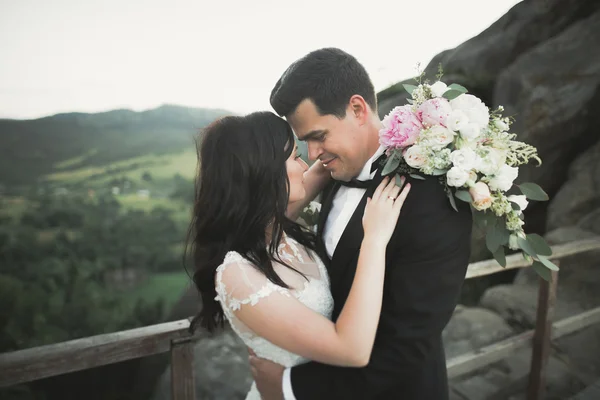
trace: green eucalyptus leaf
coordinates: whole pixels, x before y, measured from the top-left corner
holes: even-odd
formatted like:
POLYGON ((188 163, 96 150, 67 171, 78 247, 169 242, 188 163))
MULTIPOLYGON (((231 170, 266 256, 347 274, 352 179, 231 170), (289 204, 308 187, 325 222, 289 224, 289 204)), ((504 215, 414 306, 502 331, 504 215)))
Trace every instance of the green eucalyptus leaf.
POLYGON ((472 202, 472 198, 469 192, 465 190, 457 190, 455 194, 455 197, 465 202, 470 203, 472 202))
POLYGON ((431 174, 433 176, 439 176, 443 175, 447 173, 447 170, 438 169, 434 169, 431 174))
POLYGON ((493 255, 496 260, 502 267, 506 267, 506 258, 504 248, 505 247, 501 246, 493 253, 493 255))
POLYGON ((445 92, 442 97, 448 99, 446 100, 451 100, 463 94, 464 93, 458 90, 456 90, 452 89, 445 92))
POLYGON ((412 95, 412 93, 417 87, 417 86, 409 84, 404 84, 402 85, 407 92, 412 95))
POLYGON ((473 219, 476 225, 480 228, 485 228, 486 224, 486 219, 484 213, 484 212, 473 209, 472 216, 473 214, 473 219))
POLYGON ((486 236, 486 245, 488 249, 493 255, 503 243, 504 239, 503 233, 501 227, 493 226, 488 228, 486 236))
POLYGON ((547 268, 550 270, 557 271, 559 270, 558 266, 556 265, 547 258, 543 256, 538 256, 538 260, 547 268))
POLYGON ((422 176, 417 174, 412 173, 410 174, 409 175, 409 176, 415 179, 421 180, 425 180, 425 177, 422 176))
POLYGON ((539 201, 546 201, 550 199, 546 192, 538 185, 534 183, 528 182, 527 183, 523 183, 518 186, 523 195, 525 195, 527 199, 539 201))
POLYGON ((520 237, 517 238, 517 243, 520 248, 531 257, 537 257, 537 254, 533 248, 527 240, 520 237))
POLYGON ((449 84, 448 88, 454 90, 459 91, 463 93, 467 93, 468 91, 464 86, 454 83, 450 85, 449 84))
POLYGON ((451 191, 449 190, 445 193, 447 193, 447 196, 452 207, 457 213, 458 211, 458 207, 457 209, 456 203, 454 199, 454 197, 451 191))
POLYGON ((398 187, 402 188, 403 185, 402 178, 399 174, 396 174, 395 177, 395 183, 398 187))
POLYGON ((481 228, 488 228, 496 225, 498 218, 492 212, 480 211, 472 208, 472 212, 475 223, 481 228))
POLYGON ((393 172, 399 167, 400 163, 400 159, 396 153, 394 153, 388 158, 386 163, 382 171, 382 175, 384 176, 388 175, 393 172))
POLYGON ((540 262, 539 261, 535 261, 532 263, 532 267, 541 278, 549 282, 551 282, 551 273, 549 269, 540 262))
POLYGON ((526 239, 533 249, 538 255, 545 256, 552 256, 552 251, 550 247, 546 242, 544 238, 537 234, 526 234, 526 239))

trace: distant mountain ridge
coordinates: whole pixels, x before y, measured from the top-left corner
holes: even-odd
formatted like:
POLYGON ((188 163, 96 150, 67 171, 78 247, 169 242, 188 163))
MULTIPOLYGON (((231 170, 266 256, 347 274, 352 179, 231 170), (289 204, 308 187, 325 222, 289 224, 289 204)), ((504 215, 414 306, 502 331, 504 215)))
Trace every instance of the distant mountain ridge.
POLYGON ((215 109, 192 108, 173 105, 164 105, 157 108, 139 112, 125 109, 121 109, 97 113, 64 113, 32 120, 0 119, 0 184, 11 186, 32 184, 47 174, 57 171, 57 165, 62 165, 61 170, 75 169, 87 166, 102 166, 118 161, 147 154, 165 154, 193 148, 194 138, 200 129, 219 117, 234 114, 226 110, 215 109))

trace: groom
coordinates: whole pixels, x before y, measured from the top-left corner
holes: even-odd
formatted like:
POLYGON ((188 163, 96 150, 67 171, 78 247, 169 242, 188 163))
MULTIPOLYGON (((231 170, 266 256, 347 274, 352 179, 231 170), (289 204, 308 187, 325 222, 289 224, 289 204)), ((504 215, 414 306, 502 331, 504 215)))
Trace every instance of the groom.
MULTIPOLYGON (((458 299, 470 255, 471 217, 469 205, 458 201, 459 211, 452 209, 438 178, 428 177, 424 180, 411 179, 411 192, 406 200, 394 234, 387 248, 385 281, 382 310, 370 363, 365 368, 343 368, 312 362, 285 369, 277 364, 251 356, 251 370, 264 400, 371 399, 438 400, 448 399, 447 373, 441 334, 452 314, 458 299)), ((371 196, 381 180, 379 157, 385 152, 378 142, 378 132, 382 125, 378 117, 376 96, 372 82, 364 68, 355 58, 339 49, 325 48, 310 53, 290 66, 278 81, 271 94, 271 103, 276 112, 287 119, 299 139, 307 143, 310 159, 321 161, 334 179, 322 194, 322 206, 318 228, 318 246, 320 255, 328 266, 334 302, 333 321, 338 318, 352 285, 363 235, 362 218, 367 197, 371 196)))

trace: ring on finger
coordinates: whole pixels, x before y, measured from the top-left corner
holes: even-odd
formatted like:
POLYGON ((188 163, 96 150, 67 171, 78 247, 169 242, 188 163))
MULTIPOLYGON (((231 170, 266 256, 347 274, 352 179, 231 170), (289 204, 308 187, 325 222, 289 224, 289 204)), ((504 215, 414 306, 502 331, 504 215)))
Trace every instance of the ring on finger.
POLYGON ((396 197, 391 196, 387 196, 389 200, 390 199, 394 201, 396 200, 396 197))

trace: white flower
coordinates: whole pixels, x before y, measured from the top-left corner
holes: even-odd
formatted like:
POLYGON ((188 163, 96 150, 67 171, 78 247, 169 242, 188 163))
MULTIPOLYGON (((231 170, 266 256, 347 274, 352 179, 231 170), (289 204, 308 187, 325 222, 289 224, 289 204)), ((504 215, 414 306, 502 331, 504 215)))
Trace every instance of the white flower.
POLYGON ((463 148, 462 149, 453 151, 450 155, 450 160, 454 166, 464 170, 468 171, 474 168, 477 160, 477 155, 472 148, 463 148))
POLYGON ((520 209, 519 213, 520 215, 523 210, 525 210, 528 205, 528 203, 527 199, 525 195, 512 195, 507 197, 508 201, 512 202, 518 205, 520 209))
POLYGON ((492 190, 497 191, 495 190, 505 191, 509 190, 513 186, 513 181, 517 178, 518 174, 518 167, 511 167, 506 164, 502 165, 489 182, 489 186, 492 190))
POLYGON ((473 140, 478 138, 481 134, 482 127, 478 124, 474 123, 469 123, 461 129, 460 130, 460 136, 469 141, 473 141, 473 140))
POLYGON ((427 163, 427 157, 426 150, 424 147, 417 145, 412 145, 403 153, 403 157, 408 165, 414 168, 420 168, 427 163))
POLYGON ((449 148, 445 148, 435 152, 432 160, 431 161, 433 168, 440 170, 445 170, 449 167, 451 163, 449 159, 449 156, 451 152, 449 148))
POLYGON ((443 95, 447 90, 447 85, 441 81, 437 81, 432 85, 430 87, 432 94, 436 97, 442 97, 443 95))
POLYGON ((506 152, 492 147, 486 147, 486 151, 484 156, 478 158, 476 165, 477 170, 485 175, 491 175, 495 174, 498 169, 506 162, 506 152))
POLYGON ((444 148, 449 144, 453 142, 455 134, 450 130, 440 125, 434 125, 429 131, 427 135, 427 143, 432 149, 436 150, 440 150, 444 148))
POLYGON ((503 132, 507 131, 509 127, 507 123, 501 119, 500 120, 499 118, 494 120, 494 124, 499 130, 503 132))
POLYGON ((487 209, 492 205, 493 199, 490 192, 489 187, 482 181, 478 182, 469 189, 469 192, 473 200, 472 204, 474 208, 481 211, 487 209))
POLYGON ((455 187, 462 187, 466 183, 469 178, 469 172, 462 169, 458 167, 453 167, 446 173, 447 181, 447 185, 455 187))
POLYGON ((468 94, 463 94, 450 101, 450 104, 453 110, 462 110, 467 116, 470 123, 477 124, 481 129, 489 124, 489 110, 481 100, 475 96, 468 94))
POLYGON ((451 112, 447 120, 447 124, 450 129, 454 131, 459 131, 465 127, 466 127, 469 122, 468 116, 461 110, 457 109, 451 112))

